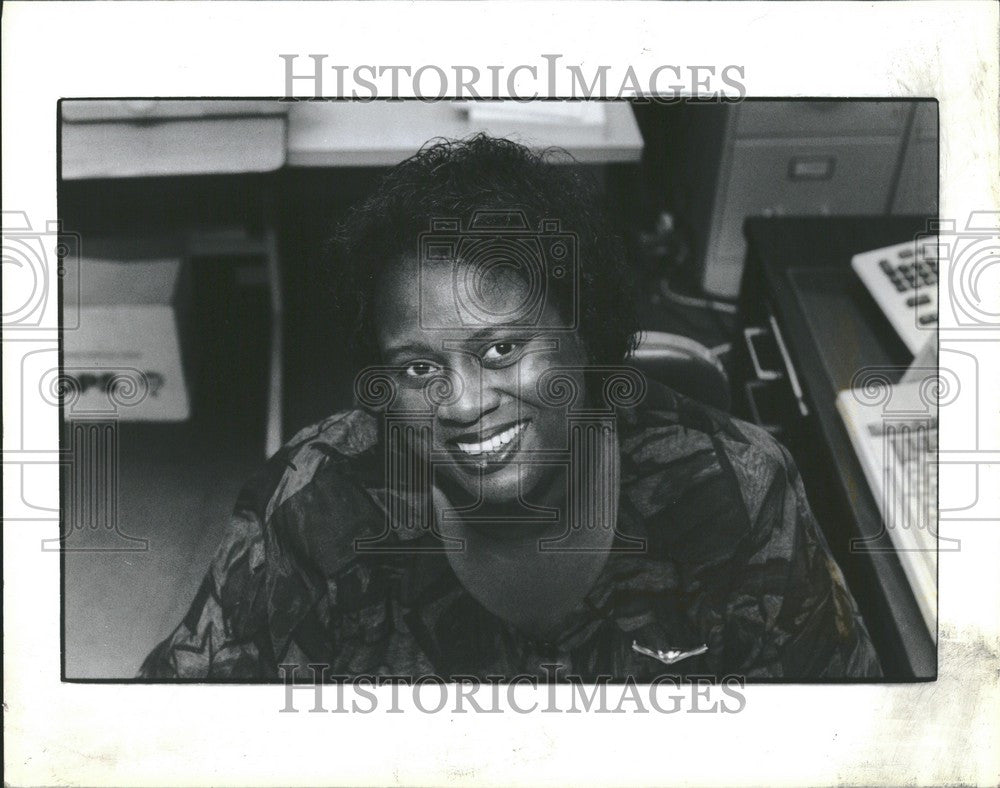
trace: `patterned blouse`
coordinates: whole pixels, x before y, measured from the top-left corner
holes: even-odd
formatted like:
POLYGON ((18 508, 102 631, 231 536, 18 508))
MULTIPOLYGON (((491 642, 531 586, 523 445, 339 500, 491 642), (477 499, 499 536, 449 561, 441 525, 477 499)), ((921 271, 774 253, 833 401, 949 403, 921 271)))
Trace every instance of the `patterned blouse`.
POLYGON ((328 664, 328 677, 376 676, 509 677, 525 674, 551 680, 554 663, 561 678, 650 681, 659 676, 742 676, 748 679, 814 680, 881 676, 879 663, 861 617, 808 505, 800 478, 788 452, 763 431, 659 387, 651 387, 641 405, 617 412, 622 485, 614 545, 603 571, 558 635, 545 642, 526 635, 482 607, 457 579, 435 533, 393 528, 384 476, 386 463, 377 419, 362 410, 339 413, 297 434, 242 491, 223 542, 184 620, 145 660, 139 674, 149 679, 281 680, 291 665, 328 664), (358 552, 357 539, 391 548, 358 552))

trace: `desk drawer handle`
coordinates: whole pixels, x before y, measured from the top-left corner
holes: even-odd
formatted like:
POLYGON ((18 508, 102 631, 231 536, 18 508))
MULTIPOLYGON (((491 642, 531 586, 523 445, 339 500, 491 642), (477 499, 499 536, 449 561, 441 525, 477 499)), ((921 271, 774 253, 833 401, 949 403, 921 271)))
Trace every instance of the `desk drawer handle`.
POLYGON ((783 338, 776 321, 773 315, 769 315, 768 319, 786 371, 792 391, 794 395, 800 412, 803 417, 808 417, 810 412, 804 400, 803 391, 783 338))
POLYGON ((744 384, 745 397, 748 405, 753 423, 766 430, 773 435, 779 435, 782 431, 781 425, 777 424, 765 423, 761 414, 760 408, 757 402, 757 396, 755 392, 766 387, 767 383, 759 381, 749 381, 744 384))
POLYGON ((772 381, 781 379, 782 375, 780 371, 768 369, 764 369, 755 346, 754 339, 761 336, 766 336, 768 332, 764 328, 754 327, 747 327, 743 329, 743 334, 748 351, 757 379, 761 381, 772 381))

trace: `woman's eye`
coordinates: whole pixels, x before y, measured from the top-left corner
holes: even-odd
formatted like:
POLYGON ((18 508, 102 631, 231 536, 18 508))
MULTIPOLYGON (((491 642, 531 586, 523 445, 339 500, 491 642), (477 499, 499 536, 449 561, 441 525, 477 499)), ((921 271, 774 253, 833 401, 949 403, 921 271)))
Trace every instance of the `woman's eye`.
POLYGON ((483 359, 487 361, 502 361, 512 356, 519 349, 519 343, 513 342, 499 342, 490 346, 483 355, 483 359))
POLYGON ((420 378, 432 375, 440 370, 437 366, 429 362, 414 362, 406 366, 405 372, 408 377, 415 378, 420 378))

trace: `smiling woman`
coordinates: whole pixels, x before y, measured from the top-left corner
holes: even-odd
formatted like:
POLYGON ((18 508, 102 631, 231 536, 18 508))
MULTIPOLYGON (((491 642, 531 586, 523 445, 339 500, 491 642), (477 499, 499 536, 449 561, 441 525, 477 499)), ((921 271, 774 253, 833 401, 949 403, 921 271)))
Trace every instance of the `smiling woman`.
POLYGON ((592 191, 575 173, 510 141, 478 136, 465 141, 433 143, 389 173, 375 194, 344 223, 332 265, 334 310, 356 355, 358 409, 336 414, 296 436, 244 490, 218 555, 185 620, 145 661, 141 675, 151 678, 281 679, 283 666, 328 665, 331 676, 540 676, 597 680, 711 674, 795 680, 879 676, 879 665, 856 607, 814 521, 791 458, 768 434, 654 384, 623 365, 636 327, 622 250, 605 225, 592 191))

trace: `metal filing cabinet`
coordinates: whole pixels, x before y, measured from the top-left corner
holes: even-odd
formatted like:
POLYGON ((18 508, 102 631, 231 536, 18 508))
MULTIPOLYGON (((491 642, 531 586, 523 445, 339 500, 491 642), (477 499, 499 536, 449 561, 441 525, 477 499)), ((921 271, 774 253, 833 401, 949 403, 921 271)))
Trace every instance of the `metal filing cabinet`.
POLYGON ((738 294, 746 250, 742 227, 749 216, 936 214, 937 172, 937 106, 934 102, 872 101, 751 101, 735 104, 688 104, 677 115, 684 161, 681 168, 684 219, 694 234, 693 243, 699 266, 698 278, 703 291, 715 296, 732 299, 738 294))

